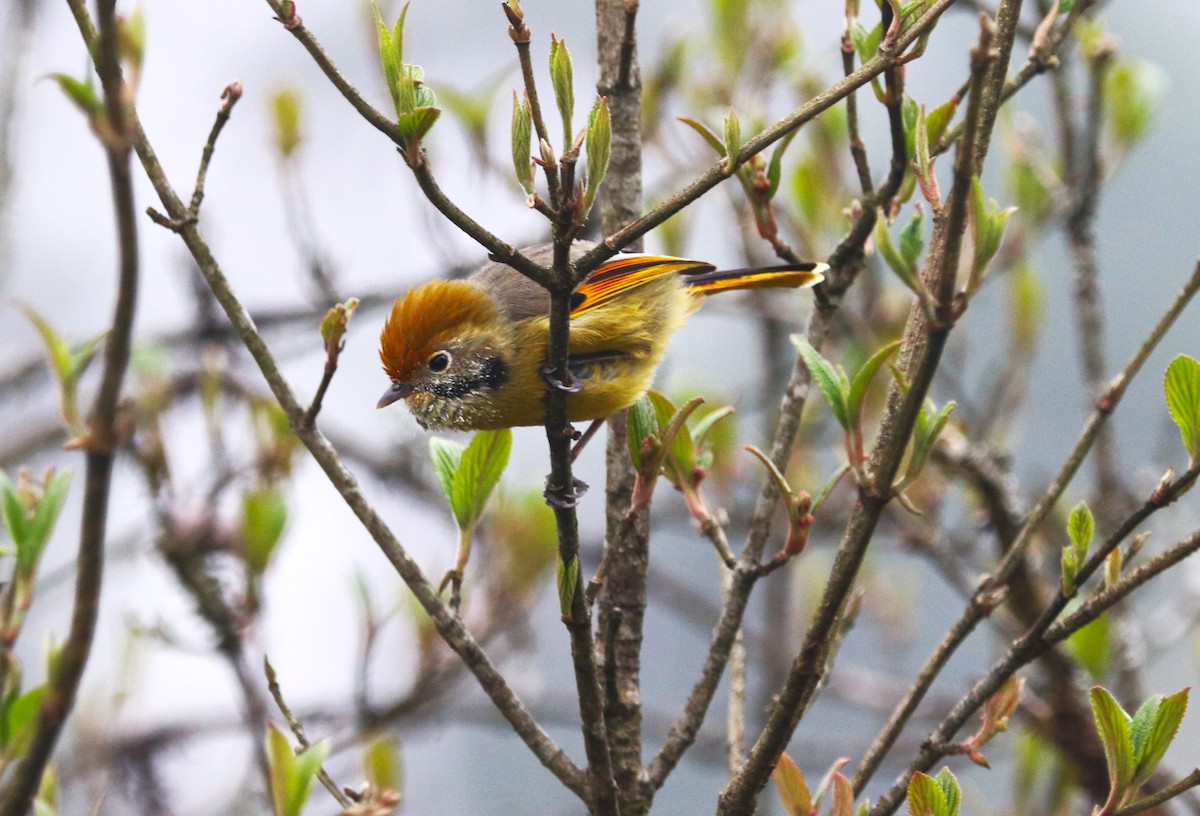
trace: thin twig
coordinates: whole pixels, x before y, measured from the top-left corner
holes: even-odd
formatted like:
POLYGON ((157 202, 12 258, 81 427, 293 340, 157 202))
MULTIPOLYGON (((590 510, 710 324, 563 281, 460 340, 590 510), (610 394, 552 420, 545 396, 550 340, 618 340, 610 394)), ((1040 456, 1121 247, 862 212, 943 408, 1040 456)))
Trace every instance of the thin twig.
POLYGON ((138 244, 130 154, 131 117, 126 109, 126 92, 120 64, 114 0, 101 0, 98 7, 100 30, 95 50, 95 64, 104 92, 104 112, 110 134, 103 140, 112 188, 119 256, 117 295, 111 327, 107 337, 103 370, 86 443, 86 472, 74 604, 68 637, 62 648, 57 671, 49 680, 27 752, 0 792, 0 815, 19 816, 28 810, 64 724, 73 707, 81 678, 89 657, 99 609, 107 516, 114 456, 122 435, 118 427, 118 402, 130 355, 132 328, 137 300, 139 271, 138 244))
POLYGON ((1195 787, 1200 785, 1200 769, 1199 767, 1175 783, 1155 793, 1117 810, 1113 816, 1133 816, 1172 799, 1195 787))
MULTIPOLYGON (((294 715, 285 700, 274 668, 264 656, 264 670, 268 683, 268 689, 276 704, 303 751, 310 747, 310 742, 307 737, 303 725, 294 715)), ((353 803, 338 786, 322 765, 318 770, 317 778, 338 803, 345 809, 350 807, 353 803)))

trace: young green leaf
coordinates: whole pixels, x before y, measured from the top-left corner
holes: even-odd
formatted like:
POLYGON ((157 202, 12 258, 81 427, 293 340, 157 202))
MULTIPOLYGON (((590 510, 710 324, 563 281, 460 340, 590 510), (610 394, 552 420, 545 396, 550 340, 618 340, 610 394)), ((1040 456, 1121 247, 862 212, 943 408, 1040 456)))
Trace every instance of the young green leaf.
POLYGON ((565 565, 561 558, 557 561, 556 571, 557 575, 557 585, 561 615, 565 619, 570 616, 576 588, 579 578, 579 557, 573 557, 570 563, 565 565))
POLYGON ((1129 790, 1136 790, 1147 781, 1158 765, 1177 732, 1186 711, 1190 688, 1186 688, 1167 697, 1157 695, 1140 708, 1131 725, 1131 737, 1135 769, 1129 790), (1143 714, 1149 705, 1149 712, 1143 714))
POLYGON ((46 686, 39 686, 17 696, 6 705, 4 713, 3 754, 5 760, 12 760, 24 754, 27 750, 46 686))
POLYGON ((812 377, 827 400, 836 419, 843 428, 849 431, 852 427, 852 419, 848 405, 848 400, 850 387, 844 383, 844 378, 802 335, 796 334, 791 337, 812 377))
POLYGON ((511 137, 512 157, 516 178, 528 196, 534 194, 534 172, 531 158, 532 116, 530 105, 527 97, 519 97, 514 90, 513 96, 512 130, 511 137))
POLYGON ((636 470, 642 470, 642 451, 644 442, 652 435, 660 437, 662 432, 657 413, 648 395, 644 395, 630 407, 628 415, 628 428, 627 439, 631 460, 636 470))
POLYGON ((287 519, 287 506, 279 489, 269 487, 248 490, 242 497, 241 535, 246 565, 254 575, 263 575, 282 535, 287 519))
POLYGON ((587 156, 587 178, 584 205, 586 209, 592 205, 607 171, 611 153, 611 139, 612 135, 611 116, 607 97, 600 97, 594 104, 589 115, 585 138, 585 148, 587 156))
POLYGON ((552 33, 549 60, 549 67, 552 85, 558 110, 561 116, 564 142, 564 153, 570 150, 573 130, 572 124, 574 107, 573 69, 570 55, 564 40, 556 38, 552 33))
POLYGON ((289 778, 289 788, 287 802, 287 816, 300 816, 311 790, 312 784, 331 748, 329 740, 323 740, 310 746, 302 752, 296 755, 294 769, 289 778))
POLYGON ((436 474, 448 500, 452 500, 455 475, 459 468, 465 447, 453 441, 437 437, 430 437, 430 452, 436 474))
POLYGON ((740 122, 735 110, 731 107, 723 122, 724 139, 723 150, 726 160, 725 171, 727 175, 733 173, 742 144, 742 138, 740 122))
POLYGON ((918 207, 908 222, 901 231, 899 239, 899 246, 900 252, 908 268, 915 274, 923 247, 924 233, 923 229, 924 215, 918 207))
POLYGON ((690 482, 696 463, 695 448, 690 431, 685 423, 675 423, 676 417, 680 410, 666 396, 655 390, 651 390, 646 393, 655 412, 658 424, 663 430, 663 437, 669 434, 673 424, 678 424, 678 429, 675 433, 663 462, 664 474, 671 483, 677 487, 690 482))
POLYGON ((892 242, 885 218, 877 218, 873 231, 873 238, 877 250, 887 264, 892 270, 911 291, 920 296, 922 288, 917 279, 917 269, 915 264, 906 260, 905 255, 898 250, 892 242))
POLYGON ((277 90, 271 97, 271 109, 276 149, 284 159, 290 158, 302 142, 301 119, 301 97, 296 89, 288 87, 277 90))
POLYGON ((775 784, 787 816, 810 816, 813 809, 812 798, 802 772, 788 754, 782 753, 772 773, 772 778, 775 784))
POLYGON ((961 791, 958 781, 948 767, 943 767, 936 776, 935 780, 941 788, 946 803, 945 816, 958 816, 961 797, 961 791))
POLYGON ((886 345, 874 353, 860 368, 856 373, 851 383, 847 398, 847 411, 852 419, 859 418, 866 392, 878 371, 886 361, 902 344, 902 340, 896 340, 886 345))
POLYGON ((0 472, 0 512, 15 547, 18 574, 31 576, 58 519, 71 482, 72 472, 68 470, 48 478, 41 496, 35 501, 21 499, 21 490, 10 481, 6 475, 0 472))
POLYGON ((1165 396, 1169 412, 1180 430, 1184 445, 1189 455, 1192 467, 1200 462, 1200 361, 1185 355, 1179 355, 1172 360, 1166 371, 1164 383, 1165 396))
POLYGON ((768 186, 766 197, 769 201, 774 198, 778 190, 781 178, 781 165, 783 155, 795 137, 799 133, 799 129, 791 131, 778 142, 772 153, 767 172, 768 186))
MULTIPOLYGON (((1105 614, 1071 634, 1067 640, 1067 646, 1071 653, 1095 680, 1100 680, 1106 676, 1112 660, 1113 647, 1110 617, 1105 614)), ((1067 606, 1066 614, 1071 614, 1079 605, 1079 601, 1074 601, 1067 606)))
POLYGON ((907 803, 909 816, 947 816, 946 810, 947 806, 946 797, 941 785, 933 778, 921 772, 915 772, 911 778, 907 790, 907 803))
POLYGON ((295 763, 295 755, 286 736, 272 724, 268 724, 267 750, 271 799, 273 816, 290 816, 287 811, 288 791, 288 782, 292 776, 295 763))
POLYGON ((371 740, 364 752, 363 762, 365 778, 372 789, 378 792, 389 790, 400 791, 403 786, 403 769, 401 759, 394 740, 387 736, 381 735, 371 740))
POLYGON ((1132 147, 1144 137, 1155 117, 1166 89, 1165 74, 1155 66, 1145 62, 1121 59, 1107 69, 1104 78, 1107 121, 1108 129, 1117 147, 1124 150, 1132 147))
POLYGON ((1099 686, 1092 686, 1090 693, 1091 704, 1098 732, 1104 748, 1110 783, 1115 788, 1122 791, 1127 789, 1135 771, 1132 752, 1131 725, 1130 719, 1117 702, 1107 690, 1099 686))
POLYGON ((1069 515, 1067 525, 1068 534, 1076 554, 1078 563, 1082 565, 1094 536, 1095 521, 1092 514, 1086 503, 1081 501, 1072 510, 1069 515))
POLYGON ((926 128, 930 145, 937 145, 944 134, 953 118, 960 100, 957 95, 927 113, 926 120, 926 128))
POLYGON ((463 453, 455 473, 451 494, 451 505, 460 529, 468 529, 478 521, 492 492, 507 465, 512 445, 512 434, 510 429, 477 432, 463 453))
POLYGON ((103 114, 104 104, 100 97, 89 76, 87 81, 82 81, 63 73, 52 73, 48 77, 53 80, 72 103, 91 120, 103 114))
MULTIPOLYGON (((398 43, 394 38, 391 30, 386 26, 377 5, 372 4, 375 14, 379 52, 385 80, 389 93, 393 100, 394 106, 398 115, 401 108, 399 94, 401 79, 402 51, 402 36, 398 43)), ((408 10, 406 4, 396 25, 396 30, 402 35, 403 18, 408 10)))

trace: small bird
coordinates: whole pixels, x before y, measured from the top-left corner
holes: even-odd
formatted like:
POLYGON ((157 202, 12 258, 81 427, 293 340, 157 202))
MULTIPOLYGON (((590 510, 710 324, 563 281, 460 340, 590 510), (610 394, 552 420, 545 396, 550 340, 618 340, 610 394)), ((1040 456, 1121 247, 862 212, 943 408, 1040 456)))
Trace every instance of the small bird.
MULTIPOLYGON (((480 430, 543 424, 546 383, 543 371, 549 331, 549 292, 508 265, 492 261, 464 280, 434 281, 417 286, 395 301, 381 333, 380 357, 391 384, 376 406, 380 408, 404 399, 420 425, 425 429, 480 430)), ((709 294, 729 290, 769 287, 806 288, 820 282, 827 264, 815 263, 720 271, 711 264, 674 257, 630 253, 616 255, 589 275, 574 289, 570 320, 569 367, 578 387, 568 398, 570 421, 598 420, 633 404, 647 391, 672 335, 709 294)), ((549 264, 553 247, 541 244, 521 251, 537 263, 549 264)), ((591 247, 587 242, 575 242, 572 256, 579 257, 591 247)))

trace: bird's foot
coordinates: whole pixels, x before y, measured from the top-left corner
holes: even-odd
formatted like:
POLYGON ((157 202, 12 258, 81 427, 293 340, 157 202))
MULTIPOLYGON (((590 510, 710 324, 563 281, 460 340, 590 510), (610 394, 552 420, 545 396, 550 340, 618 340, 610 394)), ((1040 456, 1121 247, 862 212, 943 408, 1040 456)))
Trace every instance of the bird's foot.
POLYGON ((584 385, 568 368, 566 380, 558 378, 556 371, 552 368, 548 367, 543 367, 541 373, 544 380, 550 388, 554 390, 571 394, 577 393, 581 391, 584 385))
POLYGON ((545 489, 543 495, 547 504, 554 509, 572 509, 578 506, 579 501, 588 489, 588 484, 573 476, 571 485, 563 486, 551 484, 550 477, 547 477, 545 489))

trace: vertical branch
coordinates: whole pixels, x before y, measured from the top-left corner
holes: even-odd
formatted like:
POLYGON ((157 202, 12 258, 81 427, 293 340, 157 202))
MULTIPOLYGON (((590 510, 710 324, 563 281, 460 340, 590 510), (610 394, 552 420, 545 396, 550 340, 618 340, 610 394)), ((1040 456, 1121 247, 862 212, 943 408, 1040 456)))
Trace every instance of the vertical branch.
MULTIPOLYGON (((1070 208, 1066 222, 1067 237, 1075 267, 1074 305, 1083 372, 1090 399, 1093 403, 1101 397, 1106 385, 1105 327, 1100 299, 1099 272, 1094 230, 1094 221, 1099 199, 1102 176, 1100 141, 1104 109, 1104 77, 1111 55, 1107 50, 1090 57, 1088 105, 1081 135, 1072 118, 1072 101, 1064 80, 1055 82, 1055 99, 1063 149, 1063 165, 1070 198, 1070 208)), ((1097 492, 1101 507, 1110 507, 1117 512, 1124 491, 1117 467, 1115 440, 1112 425, 1105 425, 1096 439, 1097 492)))
POLYGON ((73 612, 68 637, 63 647, 57 672, 50 678, 27 753, 0 793, 0 815, 19 816, 28 810, 73 703, 89 656, 98 616, 107 518, 114 456, 121 439, 118 423, 118 403, 129 356, 138 285, 138 249, 130 159, 130 124, 126 109, 126 91, 119 62, 114 0, 101 0, 99 7, 99 43, 96 66, 103 88, 108 132, 103 140, 112 190, 119 253, 117 296, 111 328, 106 343, 104 366, 86 441, 86 476, 73 612))
POLYGON ((971 66, 975 82, 966 116, 967 128, 956 157, 953 185, 944 207, 937 213, 924 273, 927 286, 937 299, 936 322, 927 323, 918 307, 913 308, 906 331, 901 363, 912 379, 907 394, 893 388, 870 461, 870 482, 859 485, 859 496, 838 550, 824 594, 799 654, 742 771, 736 775, 719 795, 719 814, 752 814, 758 794, 811 701, 827 669, 832 636, 844 610, 859 569, 882 512, 891 498, 892 484, 921 405, 930 386, 953 325, 952 301, 966 220, 967 197, 971 177, 978 173, 985 152, 976 143, 989 140, 996 113, 1021 0, 1008 0, 1001 16, 1009 25, 1000 31, 998 39, 1007 40, 1009 48, 993 48, 994 32, 989 21, 984 18, 979 43, 972 49, 971 66))
MULTIPOLYGON (((627 452, 627 414, 622 412, 609 419, 606 452, 606 559, 610 565, 597 603, 597 628, 601 636, 596 650, 604 686, 606 722, 623 815, 646 813, 654 795, 638 784, 642 769, 642 716, 640 682, 640 663, 649 561, 649 514, 641 513, 632 525, 621 524, 630 506, 635 474, 627 452)), ((640 216, 642 209, 641 81, 636 48, 636 0, 595 0, 598 55, 598 94, 607 97, 612 119, 611 158, 598 198, 602 233, 611 234, 640 216)), ((629 248, 642 250, 640 237, 629 248)))

